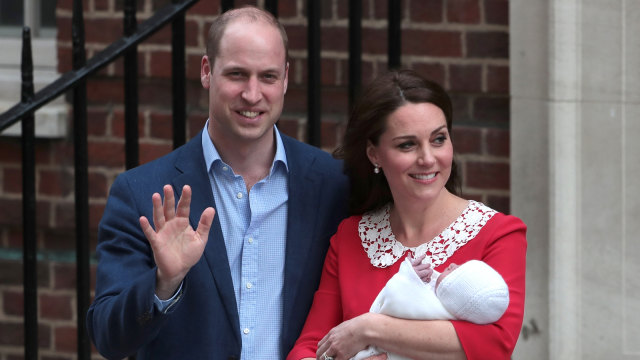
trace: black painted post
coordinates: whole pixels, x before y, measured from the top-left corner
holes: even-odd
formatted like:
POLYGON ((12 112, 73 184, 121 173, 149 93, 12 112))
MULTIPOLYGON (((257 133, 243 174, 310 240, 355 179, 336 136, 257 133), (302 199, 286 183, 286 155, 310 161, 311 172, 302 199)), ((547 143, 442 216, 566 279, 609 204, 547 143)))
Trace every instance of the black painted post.
MULTIPOLYGON (((139 162, 138 100, 138 67, 137 46, 133 46, 124 53, 124 83, 125 105, 125 165, 128 170, 137 166, 139 162)), ((128 37, 134 34, 137 28, 136 11, 136 0, 126 0, 124 4, 124 35, 128 37)))
MULTIPOLYGON (((86 329, 86 316, 89 305, 90 284, 89 275, 89 229, 88 183, 87 108, 87 101, 86 80, 82 79, 73 89, 73 114, 75 185, 76 250, 77 296, 77 351, 78 359, 90 359, 91 348, 86 329)), ((82 0, 74 0, 73 6, 72 29, 72 53, 73 69, 78 70, 85 66, 86 62, 85 41, 82 0)))
POLYGON ((270 12, 273 16, 277 18, 278 16, 278 0, 265 0, 265 9, 270 12))
MULTIPOLYGON (((186 140, 186 74, 185 51, 185 13, 181 11, 174 19, 172 23, 172 86, 173 108, 173 145, 174 149, 184 144, 186 140)), ((173 0, 174 3, 179 3, 181 0, 173 0)))
POLYGON ((401 1, 388 0, 388 69, 394 69, 401 67, 401 1))
MULTIPOLYGON (((35 163, 35 136, 34 113, 30 112, 22 118, 22 156, 23 230, 23 264, 24 320, 24 335, 25 359, 34 360, 38 358, 37 280, 36 234, 35 163)), ((34 94, 33 73, 33 67, 30 29, 26 26, 23 30, 23 40, 21 70, 22 76, 21 103, 27 103, 33 101, 34 94)))
POLYGON ((234 0, 221 0, 221 11, 222 13, 226 12, 226 11, 234 8, 234 0))
POLYGON ((310 0, 307 2, 308 12, 308 87, 307 130, 307 142, 317 147, 321 147, 321 100, 320 75, 321 71, 320 54, 320 49, 321 45, 320 38, 320 30, 321 0, 310 0))
POLYGON ((349 0, 349 7, 349 85, 348 93, 349 107, 349 111, 352 110, 355 103, 361 92, 362 73, 362 31, 361 27, 362 19, 362 5, 361 0, 349 0))

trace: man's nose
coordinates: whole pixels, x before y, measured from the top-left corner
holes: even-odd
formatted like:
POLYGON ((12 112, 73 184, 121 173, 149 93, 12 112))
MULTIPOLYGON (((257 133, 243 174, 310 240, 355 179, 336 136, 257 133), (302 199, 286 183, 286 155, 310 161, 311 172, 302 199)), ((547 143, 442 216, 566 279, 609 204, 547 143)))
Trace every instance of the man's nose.
POLYGON ((246 84, 246 86, 242 93, 242 98, 246 101, 251 104, 255 104, 261 100, 262 96, 260 85, 258 80, 254 77, 250 77, 246 84))

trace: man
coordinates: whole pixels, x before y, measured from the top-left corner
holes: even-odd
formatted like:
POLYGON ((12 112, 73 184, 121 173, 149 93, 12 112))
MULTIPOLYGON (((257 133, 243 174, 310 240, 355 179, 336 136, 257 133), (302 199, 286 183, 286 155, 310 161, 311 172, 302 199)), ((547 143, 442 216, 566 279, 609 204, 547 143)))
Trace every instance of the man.
POLYGON ((107 358, 120 358, 137 353, 137 359, 261 359, 285 358, 299 335, 317 287, 329 239, 346 213, 347 183, 339 163, 322 151, 280 134, 274 125, 281 113, 288 80, 287 39, 283 27, 268 13, 252 6, 227 12, 216 19, 210 30, 206 54, 201 61, 201 83, 209 92, 209 118, 204 130, 187 144, 168 155, 120 175, 113 184, 99 230, 97 283, 95 300, 88 312, 88 330, 99 352, 107 358))

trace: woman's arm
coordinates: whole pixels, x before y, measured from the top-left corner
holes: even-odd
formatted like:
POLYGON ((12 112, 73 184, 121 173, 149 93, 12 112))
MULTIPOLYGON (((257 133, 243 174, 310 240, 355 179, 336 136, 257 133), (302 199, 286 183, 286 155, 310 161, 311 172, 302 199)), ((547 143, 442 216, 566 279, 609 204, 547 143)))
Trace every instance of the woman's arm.
POLYGON ((410 320, 395 318, 381 314, 367 313, 350 320, 346 321, 332 329, 319 343, 318 354, 326 352, 337 360, 348 359, 364 347, 372 344, 389 352, 405 356, 414 359, 466 359, 464 352, 451 322, 442 320, 410 320))

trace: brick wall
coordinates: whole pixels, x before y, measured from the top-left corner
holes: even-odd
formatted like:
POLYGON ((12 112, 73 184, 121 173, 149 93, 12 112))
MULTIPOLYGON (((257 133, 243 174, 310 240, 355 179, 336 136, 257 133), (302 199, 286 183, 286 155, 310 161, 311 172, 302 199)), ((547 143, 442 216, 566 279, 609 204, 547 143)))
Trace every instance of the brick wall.
MULTIPOLYGON (((499 210, 509 213, 509 117, 508 0, 402 0, 402 63, 432 78, 449 90, 454 102, 454 144, 463 179, 464 196, 482 201, 499 210)), ((38 271, 40 331, 40 354, 42 359, 75 359, 75 268, 70 250, 74 247, 73 146, 68 138, 37 141, 37 241, 42 257, 38 271)), ((21 359, 23 354, 21 249, 22 245, 20 142, 16 139, 0 138, 0 360, 21 359)), ((89 164, 91 243, 94 249, 96 228, 104 207, 109 187, 117 174, 124 170, 123 62, 119 59, 88 80, 89 118, 89 164)), ((171 151, 171 80, 170 29, 167 28, 139 45, 140 161, 143 163, 171 151)), ((348 46, 347 42, 348 4, 347 0, 323 0, 322 5, 322 147, 329 151, 336 146, 343 131, 347 115, 348 46)), ((304 0, 279 0, 279 14, 290 38, 290 82, 280 126, 284 133, 303 139, 306 109, 306 24, 304 0)), ((199 67, 208 27, 221 8, 218 0, 202 0, 186 13, 188 137, 194 136, 202 127, 207 116, 207 98, 199 83, 199 67)), ((386 30, 387 0, 363 0, 363 84, 386 69, 386 30)), ((122 35, 122 0, 84 0, 87 55, 91 56, 122 35)), ((71 0, 57 0, 59 72, 71 69, 71 0)), ((138 19, 143 20, 171 0, 138 0, 138 19)), ((236 1, 236 5, 247 3, 262 5, 263 1, 236 1)))

